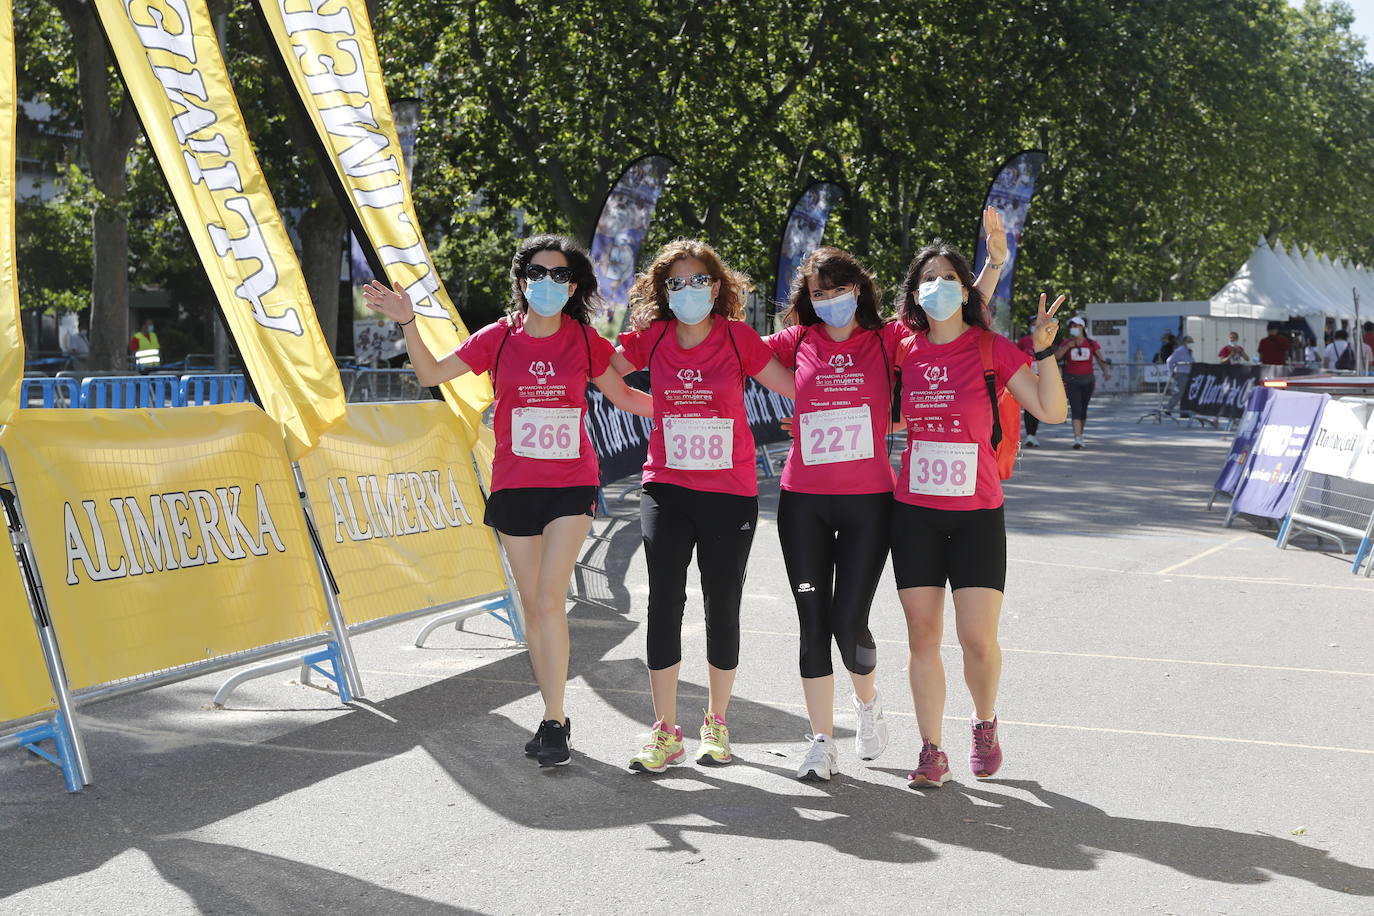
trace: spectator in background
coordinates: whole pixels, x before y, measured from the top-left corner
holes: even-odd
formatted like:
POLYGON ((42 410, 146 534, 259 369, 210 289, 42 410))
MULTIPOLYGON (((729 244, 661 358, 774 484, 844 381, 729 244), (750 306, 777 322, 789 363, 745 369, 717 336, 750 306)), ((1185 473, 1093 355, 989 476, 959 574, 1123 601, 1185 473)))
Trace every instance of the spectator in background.
POLYGON ((1170 376, 1171 393, 1163 409, 1166 415, 1171 415, 1174 408, 1178 406, 1187 383, 1194 357, 1191 351, 1193 340, 1190 336, 1185 335, 1166 361, 1170 376))
POLYGON ((1286 366, 1291 346, 1290 338, 1281 333, 1281 325, 1277 322, 1269 322, 1267 327, 1268 335, 1260 341, 1258 348, 1261 364, 1266 367, 1266 377, 1272 377, 1280 373, 1278 367, 1286 366))
POLYGON ((1374 321, 1365 321, 1362 326, 1364 344, 1372 350, 1374 350, 1374 321))
POLYGON ((90 347, 85 331, 79 329, 67 337, 67 355, 69 359, 69 369, 85 370, 88 366, 90 347))
POLYGON ((1316 341, 1314 337, 1309 334, 1304 336, 1303 363, 1306 366, 1314 369, 1319 367, 1320 363, 1320 355, 1316 345, 1316 341))
MULTIPOLYGON (((1335 331, 1332 343, 1325 347, 1321 355, 1321 368, 1344 371, 1355 371, 1358 367, 1354 346, 1349 341, 1349 334, 1345 329, 1335 331)), ((1368 367, 1374 355, 1368 345, 1361 342, 1364 352, 1364 361, 1363 366, 1368 367)))
MULTIPOLYGON (((1023 447, 1032 448, 1040 446, 1037 436, 1039 423, 1039 419, 1028 411, 1023 411, 1023 422, 1026 435, 1023 441, 1023 447)), ((1017 341, 1017 347, 1027 354, 1033 357, 1035 352, 1033 334, 1035 326, 1033 322, 1029 327, 1028 333, 1017 341)), ((1039 375, 1038 362, 1033 361, 1032 370, 1034 374, 1039 375)))
POLYGON ((1239 336, 1237 332, 1233 331, 1228 334, 1228 343, 1219 351, 1218 358, 1224 364, 1248 364, 1251 358, 1239 341, 1239 336))
POLYGON ((1153 363, 1160 363, 1167 362, 1169 358, 1176 346, 1176 339, 1174 333, 1166 330, 1161 339, 1161 346, 1153 358, 1153 363))

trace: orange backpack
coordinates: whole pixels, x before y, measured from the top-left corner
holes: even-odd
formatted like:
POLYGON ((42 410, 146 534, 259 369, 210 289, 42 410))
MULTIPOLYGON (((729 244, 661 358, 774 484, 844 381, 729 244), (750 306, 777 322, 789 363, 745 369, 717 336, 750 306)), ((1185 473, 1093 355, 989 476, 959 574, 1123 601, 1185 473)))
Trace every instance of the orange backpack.
MULTIPOLYGON (((1000 398, 996 393, 996 378, 992 352, 995 332, 979 330, 978 346, 986 386, 993 413, 993 426, 991 444, 996 455, 999 478, 1005 480, 1012 477, 1020 446, 1021 407, 1008 390, 1004 390, 1000 398)), ((899 370, 909 351, 913 338, 907 338, 897 347, 896 364, 899 370)))

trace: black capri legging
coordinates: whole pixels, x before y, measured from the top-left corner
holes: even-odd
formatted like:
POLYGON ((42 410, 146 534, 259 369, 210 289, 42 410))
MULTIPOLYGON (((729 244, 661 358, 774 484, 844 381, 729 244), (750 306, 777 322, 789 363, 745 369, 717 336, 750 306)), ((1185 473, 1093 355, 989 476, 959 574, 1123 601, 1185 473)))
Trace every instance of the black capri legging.
POLYGON ((698 491, 664 483, 646 483, 641 502, 641 525, 649 578, 647 638, 647 662, 651 671, 669 668, 681 661, 681 628, 686 599, 686 574, 695 548, 706 620, 707 659, 711 666, 725 671, 737 668, 740 636, 739 615, 747 562, 757 524, 758 497, 698 491))
POLYGON ((1065 373, 1063 379, 1070 408, 1071 419, 1082 421, 1086 420, 1087 408, 1095 389, 1095 376, 1091 374, 1071 374, 1065 373))
POLYGON ((800 671, 803 679, 832 675, 831 640, 835 641, 846 669, 859 676, 871 673, 876 665, 876 646, 868 626, 870 607, 889 553, 889 520, 893 501, 890 493, 850 495, 810 494, 784 490, 780 492, 777 522, 781 547, 800 622, 800 671))
POLYGON ((891 527, 892 560, 897 588, 943 587, 948 583, 952 590, 968 587, 983 587, 1005 592, 1007 557, 1003 508, 968 510, 944 510, 915 506, 894 500, 891 527))

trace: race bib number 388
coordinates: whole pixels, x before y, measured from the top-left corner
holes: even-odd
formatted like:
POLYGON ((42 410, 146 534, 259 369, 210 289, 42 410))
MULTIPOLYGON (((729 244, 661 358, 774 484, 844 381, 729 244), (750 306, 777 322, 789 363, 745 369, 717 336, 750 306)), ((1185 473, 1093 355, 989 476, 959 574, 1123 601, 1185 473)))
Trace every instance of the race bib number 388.
POLYGON ((729 418, 700 418, 664 417, 663 421, 664 441, 667 454, 667 466, 672 469, 683 470, 716 470, 732 468, 733 464, 734 421, 729 418))
POLYGON ((978 448, 977 443, 938 442, 917 440, 912 442, 910 450, 909 489, 912 494, 938 496, 972 496, 975 491, 977 474, 978 448))
POLYGON ((580 436, 581 410, 577 408, 529 408, 515 408, 512 412, 512 450, 517 456, 546 460, 578 458, 580 454, 580 436))

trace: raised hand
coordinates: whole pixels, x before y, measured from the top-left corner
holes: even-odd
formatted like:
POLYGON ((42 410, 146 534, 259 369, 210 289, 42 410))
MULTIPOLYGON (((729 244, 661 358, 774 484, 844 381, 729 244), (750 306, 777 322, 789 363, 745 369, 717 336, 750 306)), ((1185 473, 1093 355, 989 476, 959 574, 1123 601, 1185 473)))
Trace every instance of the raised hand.
POLYGON ((1009 252, 1004 220, 1000 212, 996 208, 989 206, 983 211, 983 226, 986 240, 989 263, 998 264, 1005 264, 1009 252))
POLYGON ((1060 295, 1047 310, 1047 294, 1041 294, 1036 318, 1032 332, 1032 338, 1036 351, 1042 350, 1054 344, 1059 328, 1059 323, 1055 316, 1060 307, 1066 300, 1066 296, 1060 295))
POLYGON ((375 279, 363 286, 363 297, 368 308, 398 322, 408 322, 415 316, 410 296, 398 282, 391 289, 375 279))

